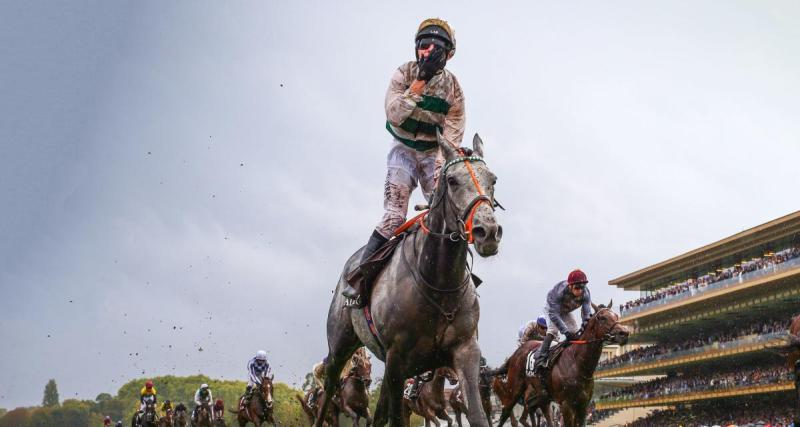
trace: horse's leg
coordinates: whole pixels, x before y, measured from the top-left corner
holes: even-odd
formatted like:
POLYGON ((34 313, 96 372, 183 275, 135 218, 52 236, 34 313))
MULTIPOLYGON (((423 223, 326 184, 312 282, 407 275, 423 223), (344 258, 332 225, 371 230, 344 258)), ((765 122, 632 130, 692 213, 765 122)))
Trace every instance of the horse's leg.
POLYGON ((461 415, 461 411, 455 407, 452 409, 454 410, 454 414, 456 418, 456 420, 458 427, 462 427, 461 415))
POLYGON ((462 391, 467 408, 467 418, 471 427, 488 427, 486 416, 483 412, 479 390, 479 361, 481 352, 476 340, 474 338, 455 350, 453 354, 453 364, 459 378, 463 385, 462 391))
MULTIPOLYGON (((498 421, 498 427, 502 427, 504 425, 505 421, 509 419, 509 417, 513 417, 513 409, 514 405, 513 404, 509 407, 510 406, 503 406, 502 408, 500 417, 498 421)), ((515 420, 511 423, 514 424, 515 420)))
POLYGON ((406 369, 405 362, 402 356, 390 350, 386 358, 384 379, 381 390, 381 394, 388 393, 388 412, 389 422, 392 427, 398 427, 405 426, 404 420, 402 415, 403 399, 403 386, 405 381, 406 369))
POLYGON ((369 407, 366 407, 365 410, 365 419, 366 427, 371 427, 373 423, 373 419, 370 413, 370 411, 369 407))
POLYGON ((569 403, 565 402, 561 405, 561 412, 565 427, 577 427, 574 410, 569 403))
POLYGON ((376 407, 375 414, 373 420, 374 425, 379 426, 385 426, 388 421, 388 393, 384 393, 381 386, 381 392, 379 393, 378 402, 376 403, 376 407))
POLYGON ((446 420, 447 421, 447 425, 448 427, 452 427, 452 424, 453 420, 447 415, 446 410, 442 407, 437 414, 438 419, 446 420))
MULTIPOLYGON (((317 404, 318 408, 315 427, 322 427, 324 421, 332 403, 332 398, 335 394, 340 374, 345 364, 355 350, 358 343, 357 338, 354 334, 348 336, 345 334, 339 334, 338 342, 332 346, 327 358, 327 363, 325 367, 325 378, 324 387, 325 393, 319 397, 317 404)), ((352 331, 352 324, 350 328, 352 331)))

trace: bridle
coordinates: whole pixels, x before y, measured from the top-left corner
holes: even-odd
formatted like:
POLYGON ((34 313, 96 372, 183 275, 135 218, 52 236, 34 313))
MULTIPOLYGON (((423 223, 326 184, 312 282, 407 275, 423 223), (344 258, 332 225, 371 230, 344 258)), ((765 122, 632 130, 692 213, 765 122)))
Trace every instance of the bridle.
MULTIPOLYGON (((607 342, 612 342, 616 339, 612 333, 611 333, 616 325, 620 322, 617 319, 609 328, 607 333, 604 334, 601 338, 597 338, 586 340, 578 340, 568 341, 572 344, 587 344, 600 341, 604 343, 607 342)), ((593 317, 595 317, 599 314, 601 310, 611 310, 607 306, 602 309, 597 311, 593 317)))
POLYGON ((466 156, 463 149, 458 149, 462 156, 447 162, 442 168, 439 179, 440 185, 442 185, 441 196, 432 203, 428 211, 419 216, 419 225, 426 234, 439 238, 447 238, 454 242, 463 241, 473 244, 474 238, 472 231, 475 215, 478 207, 482 204, 486 204, 494 211, 496 206, 504 208, 492 198, 485 194, 478 180, 471 162, 485 163, 484 159, 474 155, 466 156), (451 198, 447 197, 448 191, 447 172, 449 168, 459 163, 464 163, 469 173, 477 194, 467 205, 460 213, 451 198), (456 219, 457 225, 456 230, 449 233, 445 232, 453 227, 448 226, 447 213, 444 217, 444 227, 445 233, 432 232, 425 221, 429 212, 444 201, 451 212, 458 212, 456 219))

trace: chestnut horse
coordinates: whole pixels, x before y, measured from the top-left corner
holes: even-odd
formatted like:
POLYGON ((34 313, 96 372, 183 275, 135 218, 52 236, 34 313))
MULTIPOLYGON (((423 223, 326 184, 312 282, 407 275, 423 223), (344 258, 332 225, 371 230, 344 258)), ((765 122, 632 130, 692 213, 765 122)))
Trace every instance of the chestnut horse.
POLYGON ((267 422, 277 427, 277 422, 274 417, 273 382, 273 378, 265 376, 258 387, 253 390, 252 396, 247 407, 241 409, 241 398, 239 408, 231 411, 237 413, 237 420, 240 427, 244 427, 247 423, 253 423, 256 427, 260 427, 262 423, 267 422))
POLYGON ((360 418, 365 417, 366 427, 370 427, 373 421, 369 409, 369 395, 368 390, 371 383, 371 363, 367 357, 353 357, 353 367, 350 372, 341 382, 339 394, 338 405, 341 411, 352 419, 354 427, 359 426, 360 418))
POLYGON ((452 385, 458 383, 458 377, 454 370, 448 367, 441 367, 436 370, 432 380, 419 386, 418 395, 415 399, 403 399, 405 420, 405 426, 410 425, 410 419, 412 412, 422 416, 425 420, 426 427, 432 422, 437 427, 441 426, 436 417, 447 421, 448 427, 452 425, 452 421, 446 412, 446 401, 444 397, 444 382, 446 378, 452 385))
MULTIPOLYGON (((609 342, 625 345, 630 332, 627 327, 619 324, 619 316, 610 308, 613 301, 607 307, 592 305, 595 311, 578 340, 571 342, 562 352, 549 371, 548 397, 560 405, 565 427, 582 426, 585 422, 588 407, 592 397, 594 384, 593 376, 601 355, 603 344, 609 342)), ((519 347, 507 362, 509 389, 513 398, 512 402, 516 402, 525 395, 529 385, 534 390, 525 398, 529 413, 535 413, 536 409, 541 409, 547 419, 548 425, 553 425, 549 401, 543 401, 538 392, 540 384, 537 377, 527 377, 526 372, 527 355, 542 344, 537 341, 528 341, 519 347)), ((514 405, 504 406, 499 425, 503 424, 514 405)))
POLYGON ((524 427, 530 427, 530 425, 527 421, 528 417, 528 407, 520 402, 524 401, 514 400, 509 384, 498 376, 495 376, 492 380, 491 385, 492 389, 499 398, 501 405, 501 409, 505 414, 505 419, 501 414, 501 422, 499 426, 503 425, 507 417, 510 421, 513 427, 518 427, 519 424, 516 417, 513 412, 513 408, 519 403, 523 405, 523 411, 519 419, 524 427))

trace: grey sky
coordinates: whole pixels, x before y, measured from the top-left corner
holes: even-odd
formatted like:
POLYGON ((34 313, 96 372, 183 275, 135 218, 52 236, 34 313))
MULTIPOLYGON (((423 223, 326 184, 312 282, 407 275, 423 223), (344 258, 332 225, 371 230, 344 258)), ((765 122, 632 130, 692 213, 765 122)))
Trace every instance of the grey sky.
POLYGON ((482 279, 481 346, 493 365, 513 350, 517 326, 540 313, 545 291, 578 265, 588 273, 596 301, 624 297, 606 285, 607 280, 796 210, 800 152, 800 5, 796 2, 725 2, 707 1, 570 3, 524 2, 503 5, 414 2, 400 4, 301 2, 106 2, 17 2, 0 3, 0 202, 0 407, 37 404, 47 378, 57 378, 62 397, 91 398, 137 376, 202 372, 215 377, 244 379, 244 362, 259 348, 267 349, 280 381, 297 382, 326 351, 324 324, 330 294, 345 258, 365 241, 380 216, 385 159, 390 138, 384 127, 383 97, 393 69, 412 56, 414 30, 422 18, 436 15, 449 20, 457 32, 458 53, 448 66, 459 78, 467 99, 467 136, 479 131, 485 141, 488 164, 498 176, 497 196, 509 210, 498 214, 506 232, 499 256, 475 263, 482 279))

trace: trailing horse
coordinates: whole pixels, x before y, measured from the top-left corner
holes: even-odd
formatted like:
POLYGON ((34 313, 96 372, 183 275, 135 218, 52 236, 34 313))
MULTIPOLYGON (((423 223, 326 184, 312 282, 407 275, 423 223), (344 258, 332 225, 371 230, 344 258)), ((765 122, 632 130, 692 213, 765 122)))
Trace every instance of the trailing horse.
POLYGON ((137 412, 134 416, 131 423, 132 427, 156 427, 159 420, 158 420, 156 412, 155 403, 151 401, 148 401, 145 406, 144 412, 140 414, 137 412))
MULTIPOLYGON (((514 403, 525 397, 530 415, 539 409, 544 413, 549 425, 553 425, 549 400, 559 403, 565 427, 582 426, 585 422, 588 406, 593 394, 594 381, 593 376, 601 355, 603 345, 606 341, 625 345, 629 334, 628 328, 618 323, 620 317, 610 308, 611 302, 608 307, 593 305, 595 311, 578 340, 571 342, 565 347, 561 344, 550 353, 552 362, 549 374, 548 395, 551 399, 546 401, 540 398, 538 378, 526 376, 526 365, 529 353, 536 350, 542 343, 538 341, 529 341, 520 346, 507 361, 507 382, 514 403), (534 391, 525 395, 529 386, 534 391)), ((514 405, 505 406, 498 425, 502 426, 514 405)))
POLYGON ((173 424, 167 426, 176 427, 186 427, 188 424, 188 417, 185 410, 177 409, 174 414, 173 424))
MULTIPOLYGON (((158 423, 158 427, 175 427, 174 418, 175 418, 172 410, 167 408, 166 414, 159 419, 158 423)), ((185 427, 185 422, 184 425, 179 426, 181 427, 185 427)))
POLYGON ((360 418, 365 418, 366 427, 370 427, 373 421, 369 408, 369 394, 368 390, 371 383, 371 362, 365 358, 354 358, 352 371, 341 381, 338 403, 341 411, 352 419, 354 427, 359 426, 360 418))
POLYGON ((211 427, 212 425, 209 405, 203 404, 197 408, 196 412, 195 417, 191 422, 192 427, 211 427))
POLYGON ((437 418, 447 421, 448 427, 452 426, 452 421, 446 412, 446 401, 444 397, 444 383, 446 378, 452 386, 458 382, 457 374, 449 367, 443 367, 437 369, 432 380, 419 386, 418 395, 415 399, 403 399, 405 421, 405 425, 409 425, 409 422, 412 412, 422 416, 425 420, 426 427, 432 422, 437 427, 441 426, 437 418))
MULTIPOLYGON (((341 292, 346 284, 345 277, 360 261, 363 248, 350 257, 339 280, 328 314, 327 329, 329 349, 325 386, 326 396, 333 395, 340 371, 356 348, 364 344, 385 363, 385 374, 375 415, 375 425, 382 426, 389 422, 393 426, 403 426, 402 407, 403 384, 406 378, 443 366, 452 366, 462 382, 470 426, 487 427, 487 421, 482 409, 478 387, 478 369, 480 354, 477 338, 479 307, 474 280, 468 265, 468 247, 472 243, 479 256, 488 257, 497 254, 502 232, 494 217, 494 186, 496 179, 483 161, 483 143, 477 135, 473 139, 474 156, 462 148, 457 150, 439 138, 439 144, 445 159, 429 211, 419 216, 416 227, 394 239, 401 239, 387 264, 374 280, 368 292, 370 304, 366 309, 346 309, 341 292)), ((328 398, 322 398, 320 403, 326 410, 330 403, 328 398)), ((315 426, 320 427, 323 420, 317 418, 315 426)))
POLYGON ((513 412, 513 408, 519 403, 524 402, 525 401, 516 400, 510 385, 499 376, 495 376, 492 380, 491 385, 492 389, 495 393, 500 401, 501 405, 501 417, 498 426, 502 426, 504 423, 506 418, 509 419, 513 427, 518 427, 520 421, 524 427, 530 427, 530 425, 527 421, 528 415, 528 407, 522 403, 523 411, 518 422, 516 417, 513 412))
POLYGON ((273 378, 268 376, 262 377, 260 385, 254 391, 248 405, 245 408, 242 403, 244 396, 240 399, 239 409, 230 409, 230 411, 237 414, 237 420, 240 427, 243 427, 249 423, 253 423, 256 427, 260 427, 262 423, 267 422, 277 427, 277 422, 274 417, 273 382, 273 378))

